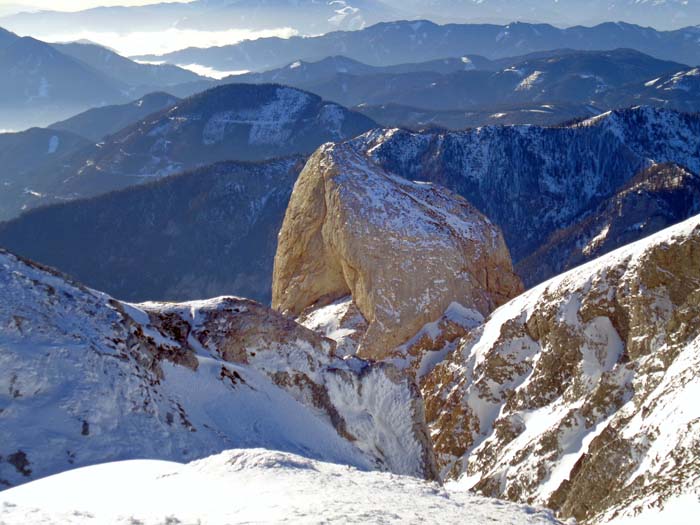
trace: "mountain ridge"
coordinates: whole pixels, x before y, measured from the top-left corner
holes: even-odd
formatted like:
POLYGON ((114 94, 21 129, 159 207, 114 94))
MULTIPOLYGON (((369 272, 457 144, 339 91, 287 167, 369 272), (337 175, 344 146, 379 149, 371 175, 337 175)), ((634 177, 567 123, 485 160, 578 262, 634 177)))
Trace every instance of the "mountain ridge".
POLYGON ((328 56, 342 54, 365 63, 378 66, 441 59, 447 56, 480 55, 492 59, 554 49, 571 48, 582 50, 602 50, 618 48, 632 48, 661 59, 674 60, 692 65, 700 63, 700 45, 696 41, 697 28, 690 27, 673 31, 659 31, 630 24, 603 23, 592 27, 577 26, 562 29, 546 24, 515 23, 507 25, 469 24, 451 24, 439 25, 426 20, 383 22, 358 31, 334 32, 315 37, 265 38, 232 45, 208 48, 190 48, 163 55, 143 55, 134 58, 146 60, 164 60, 171 63, 196 63, 222 70, 242 70, 259 71, 283 66, 298 60, 318 60, 328 56))

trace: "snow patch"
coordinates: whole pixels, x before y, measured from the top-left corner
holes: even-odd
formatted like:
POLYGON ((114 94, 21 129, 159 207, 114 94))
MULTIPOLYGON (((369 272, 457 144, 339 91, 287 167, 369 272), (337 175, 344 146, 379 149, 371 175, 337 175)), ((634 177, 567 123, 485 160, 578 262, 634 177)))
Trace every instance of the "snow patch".
POLYGON ((54 135, 50 137, 48 144, 47 154, 54 154, 57 150, 59 146, 60 142, 60 140, 58 136, 54 135))

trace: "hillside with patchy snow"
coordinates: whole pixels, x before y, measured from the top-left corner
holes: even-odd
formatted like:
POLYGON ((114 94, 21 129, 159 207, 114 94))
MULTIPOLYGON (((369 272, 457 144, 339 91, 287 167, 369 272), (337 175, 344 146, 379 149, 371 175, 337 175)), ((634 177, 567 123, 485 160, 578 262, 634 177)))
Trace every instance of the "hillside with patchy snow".
POLYGON ((442 477, 456 479, 458 486, 488 495, 546 506, 584 523, 601 523, 634 516, 637 512, 665 506, 666 501, 700 496, 700 413, 697 407, 700 376, 700 216, 618 250, 533 288, 495 311, 482 326, 469 333, 458 346, 422 383, 428 422, 442 477))
MULTIPOLYGON (((700 175, 700 120, 699 116, 645 107, 607 112, 582 122, 559 127, 515 126, 490 126, 458 132, 412 132, 396 129, 371 131, 351 142, 389 172, 411 180, 428 181, 442 185, 463 196, 500 227, 516 264, 539 248, 555 232, 578 222, 603 202, 622 189, 636 175, 656 163, 675 163, 695 176, 700 175)), ((550 273, 539 278, 552 278, 556 273, 550 273)), ((526 282, 530 280, 528 275, 521 275, 526 282)), ((554 261, 544 261, 552 267, 554 261)))
POLYGON ((229 84, 204 91, 134 122, 96 144, 89 144, 54 163, 40 166, 27 172, 24 193, 37 194, 40 198, 20 194, 9 199, 2 198, 10 189, 0 186, 0 214, 10 218, 18 215, 24 205, 30 207, 52 202, 93 196, 223 161, 259 161, 300 154, 309 154, 325 142, 349 139, 377 126, 371 119, 333 103, 323 101, 318 96, 295 89, 277 85, 245 85, 229 84))

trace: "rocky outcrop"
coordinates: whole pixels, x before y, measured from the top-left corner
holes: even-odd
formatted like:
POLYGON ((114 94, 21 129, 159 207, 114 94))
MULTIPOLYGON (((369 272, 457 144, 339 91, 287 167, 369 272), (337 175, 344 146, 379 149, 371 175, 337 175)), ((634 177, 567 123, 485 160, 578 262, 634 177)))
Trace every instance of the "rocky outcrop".
POLYGON ((460 347, 426 377, 422 385, 428 421, 442 475, 447 478, 460 478, 464 487, 511 500, 543 504, 583 523, 606 522, 645 508, 658 507, 675 495, 700 492, 699 450, 700 420, 696 399, 700 377, 700 216, 646 238, 540 285, 501 307, 464 339, 460 347))
POLYGON ((231 448, 256 446, 299 453, 338 463, 434 479, 437 473, 419 391, 415 383, 390 364, 374 364, 354 358, 346 361, 336 358, 334 342, 255 302, 232 297, 185 303, 124 303, 83 286, 54 271, 0 250, 0 371, 0 485, 10 486, 79 466, 123 459, 145 458, 187 461, 231 448))
POLYGON ((359 344, 359 356, 375 359, 387 358, 394 348, 411 338, 427 323, 437 320, 454 300, 484 316, 520 291, 521 283, 513 273, 510 256, 500 231, 465 200, 437 186, 409 182, 389 174, 346 144, 322 146, 310 159, 296 183, 280 234, 273 275, 273 308, 296 317, 310 306, 320 307, 349 294, 369 325, 359 344))
MULTIPOLYGON (((700 118, 696 115, 646 107, 639 107, 605 113, 585 121, 556 127, 520 126, 488 126, 456 132, 430 131, 415 133, 403 130, 374 130, 352 141, 357 147, 388 171, 405 178, 439 184, 461 195, 501 228, 516 263, 536 251, 555 231, 572 226, 622 189, 631 179, 654 163, 674 163, 693 173, 700 173, 700 118)), ((647 234, 641 230, 632 241, 642 239, 647 234)), ((544 278, 552 278, 557 273, 551 273, 544 278)))
POLYGON ((301 404, 311 407, 332 425, 339 434, 375 460, 379 469, 434 479, 438 476, 425 424, 422 399, 415 383, 390 364, 373 364, 357 359, 344 361, 336 357, 336 346, 333 341, 258 303, 245 299, 225 297, 213 300, 185 303, 145 303, 138 306, 149 315, 149 323, 162 337, 179 342, 174 353, 180 353, 184 347, 188 356, 203 350, 228 362, 248 366, 263 373, 277 386, 286 391, 301 404), (373 425, 366 426, 366 418, 373 420, 373 425), (387 405, 387 397, 394 400, 387 405))

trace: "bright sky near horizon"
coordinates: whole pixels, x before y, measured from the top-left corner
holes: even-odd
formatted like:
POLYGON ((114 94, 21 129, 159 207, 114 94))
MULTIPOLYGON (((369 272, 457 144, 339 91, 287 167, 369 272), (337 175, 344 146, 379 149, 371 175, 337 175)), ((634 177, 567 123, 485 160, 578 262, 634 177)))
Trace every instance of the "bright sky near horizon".
POLYGON ((187 2, 192 0, 0 0, 0 8, 4 5, 19 5, 26 8, 33 8, 49 10, 56 10, 75 11, 99 6, 116 5, 141 5, 164 2, 187 2))

